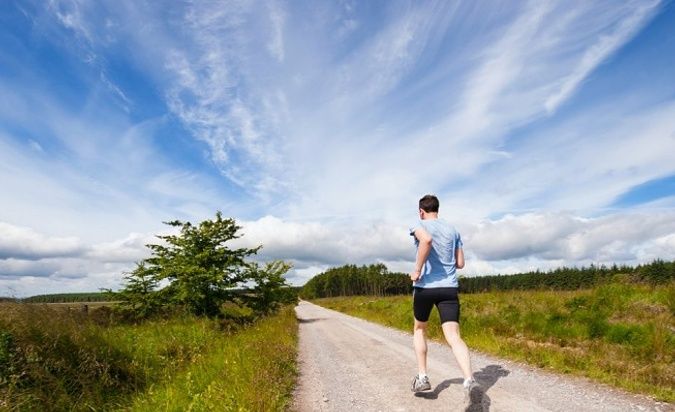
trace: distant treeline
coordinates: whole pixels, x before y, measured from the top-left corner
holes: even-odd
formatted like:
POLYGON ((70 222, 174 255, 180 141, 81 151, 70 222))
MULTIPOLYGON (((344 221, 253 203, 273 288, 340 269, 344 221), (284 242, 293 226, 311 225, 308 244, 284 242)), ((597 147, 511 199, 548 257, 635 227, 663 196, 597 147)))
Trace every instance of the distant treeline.
MULTIPOLYGON (((538 271, 509 275, 498 275, 460 278, 460 290, 464 293, 474 293, 504 290, 573 290, 587 288, 613 281, 617 275, 623 275, 629 281, 655 284, 666 283, 675 279, 675 261, 667 262, 660 259, 649 264, 634 266, 616 266, 595 266, 576 268, 565 267, 546 272, 538 271)), ((366 266, 347 265, 330 269, 310 279, 300 291, 300 297, 307 299, 341 296, 366 295, 380 296, 411 293, 412 286, 409 276, 403 273, 390 273, 382 263, 366 266)))
POLYGON ((101 292, 90 292, 88 293, 68 293, 54 294, 38 295, 22 299, 21 300, 22 302, 31 303, 62 303, 85 302, 105 302, 110 301, 114 298, 109 293, 101 292))
POLYGON ((330 269, 310 279, 300 291, 300 297, 307 299, 326 297, 362 295, 372 295, 379 296, 403 294, 411 292, 411 281, 407 275, 400 273, 390 273, 384 264, 375 264, 366 266, 347 265, 330 269))
POLYGON ((616 275, 626 275, 630 281, 660 284, 675 279, 675 261, 669 262, 657 260, 649 264, 634 266, 618 265, 606 266, 595 266, 576 268, 563 267, 547 272, 536 271, 511 275, 501 275, 461 278, 460 283, 460 290, 465 293, 473 293, 489 291, 510 290, 530 290, 537 289, 560 290, 573 290, 587 288, 612 281, 616 275))
MULTIPOLYGON (((666 283, 675 279, 675 261, 657 260, 649 264, 635 266, 617 265, 607 266, 603 265, 577 268, 562 267, 548 272, 536 271, 510 275, 497 275, 474 277, 460 277, 460 290, 464 293, 475 293, 488 291, 545 289, 552 290, 573 290, 587 288, 612 281, 616 275, 626 275, 631 281, 653 283, 666 283)), ((383 296, 388 295, 407 294, 413 290, 408 274, 389 272, 384 264, 361 265, 347 265, 330 269, 310 279, 300 290, 300 297, 307 299, 340 296, 366 295, 383 296)), ((113 299, 109 293, 74 293, 39 295, 20 300, 30 303, 103 302, 113 299)))

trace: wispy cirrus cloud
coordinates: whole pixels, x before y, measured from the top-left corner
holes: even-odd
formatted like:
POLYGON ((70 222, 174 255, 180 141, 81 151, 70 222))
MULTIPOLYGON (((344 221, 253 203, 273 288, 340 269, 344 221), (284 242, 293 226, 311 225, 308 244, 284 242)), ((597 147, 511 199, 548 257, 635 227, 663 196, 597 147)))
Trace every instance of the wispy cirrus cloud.
POLYGON ((34 289, 40 280, 78 289, 90 279, 108 284, 143 255, 144 234, 162 230, 161 221, 176 218, 202 220, 218 209, 245 222, 246 242, 265 245, 260 258, 290 258, 297 267, 291 276, 297 284, 327 265, 380 261, 404 271, 412 250, 404 227, 415 215, 417 198, 428 191, 440 195, 442 214, 459 225, 467 241, 468 274, 612 261, 637 262, 672 255, 672 199, 650 199, 620 208, 614 202, 638 185, 675 175, 669 155, 675 148, 673 82, 661 74, 659 91, 648 79, 668 64, 669 45, 650 32, 652 22, 673 11, 671 3, 657 1, 523 2, 501 7, 485 2, 308 3, 260 0, 174 3, 169 7, 146 1, 89 2, 53 0, 46 6, 28 2, 2 28, 20 41, 6 44, 0 81, 0 190, 14 194, 0 206, 0 218, 24 239, 6 247, 1 267, 16 289, 34 289), (610 227, 620 228, 620 235, 612 237, 610 227))
MULTIPOLYGON (((659 9, 660 2, 626 2, 619 7, 586 3, 571 6, 555 2, 528 2, 500 13, 483 4, 464 6, 433 2, 405 6, 396 2, 378 11, 377 21, 368 13, 361 15, 363 32, 358 39, 333 38, 334 29, 354 21, 358 6, 309 8, 280 2, 267 3, 243 2, 190 3, 163 29, 154 29, 161 46, 152 52, 165 64, 157 82, 164 90, 167 105, 197 139, 207 144, 213 161, 230 181, 252 194, 278 203, 279 196, 290 212, 322 197, 321 209, 349 215, 350 203, 339 200, 344 191, 367 193, 393 179, 402 182, 401 191, 385 191, 384 198, 399 204, 422 184, 432 187, 452 186, 457 180, 457 170, 466 177, 509 154, 501 149, 512 131, 549 115, 568 99, 591 72, 633 37, 659 9), (424 158, 427 145, 448 153, 463 152, 452 169, 433 161, 420 171, 410 159, 424 158), (490 25, 490 29, 465 37, 470 49, 453 38, 471 23, 490 25), (321 179, 312 178, 314 164, 321 164, 321 179), (430 94, 426 85, 430 79, 437 79, 430 94), (311 28, 312 37, 301 35, 311 28)), ((101 38, 86 26, 78 30, 87 39, 101 38)), ((82 21, 78 7, 66 22, 82 21)), ((149 6, 135 7, 127 3, 124 7, 143 11, 149 6)), ((145 46, 140 36, 130 37, 145 46)), ((163 24, 153 19, 151 28, 163 24)))
POLYGON ((557 92, 549 97, 545 103, 545 108, 549 114, 553 112, 574 93, 581 83, 594 69, 614 52, 633 37, 649 20, 658 9, 660 0, 631 5, 636 7, 619 8, 619 13, 624 16, 617 22, 609 22, 615 26, 610 28, 602 27, 606 32, 599 36, 584 52, 573 71, 561 80, 561 84, 557 92))

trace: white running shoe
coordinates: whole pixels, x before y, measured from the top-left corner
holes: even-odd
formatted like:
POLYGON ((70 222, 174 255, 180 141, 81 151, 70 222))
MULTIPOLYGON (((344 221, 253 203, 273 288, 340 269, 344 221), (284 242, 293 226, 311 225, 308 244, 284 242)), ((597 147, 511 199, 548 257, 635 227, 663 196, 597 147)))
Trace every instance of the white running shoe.
POLYGON ((431 386, 429 380, 427 376, 421 378, 417 374, 412 381, 412 386, 411 388, 412 392, 418 392, 431 390, 431 386))

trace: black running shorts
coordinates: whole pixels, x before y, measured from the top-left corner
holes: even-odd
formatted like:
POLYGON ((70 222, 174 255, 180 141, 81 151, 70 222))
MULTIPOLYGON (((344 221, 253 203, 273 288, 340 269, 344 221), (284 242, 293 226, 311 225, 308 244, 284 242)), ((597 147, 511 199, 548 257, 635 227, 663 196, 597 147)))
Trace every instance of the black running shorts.
POLYGON ((434 305, 438 308, 439 313, 442 324, 450 321, 455 322, 459 322, 460 306, 457 287, 437 288, 423 288, 413 287, 413 307, 415 319, 422 322, 428 322, 431 311, 434 305))

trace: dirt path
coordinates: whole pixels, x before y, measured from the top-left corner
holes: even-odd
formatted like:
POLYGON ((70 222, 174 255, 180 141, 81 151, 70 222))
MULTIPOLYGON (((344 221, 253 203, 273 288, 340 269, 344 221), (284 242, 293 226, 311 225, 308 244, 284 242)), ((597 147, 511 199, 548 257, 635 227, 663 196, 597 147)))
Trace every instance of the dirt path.
POLYGON ((429 373, 433 391, 415 395, 409 389, 416 367, 411 335, 371 323, 302 301, 296 310, 300 323, 300 380, 296 393, 294 409, 300 412, 311 411, 564 411, 674 411, 673 405, 655 402, 645 397, 625 393, 580 379, 550 374, 523 365, 472 353, 472 359, 475 376, 483 389, 473 391, 469 399, 465 402, 461 384, 461 374, 448 347, 431 342, 429 349, 429 373))

